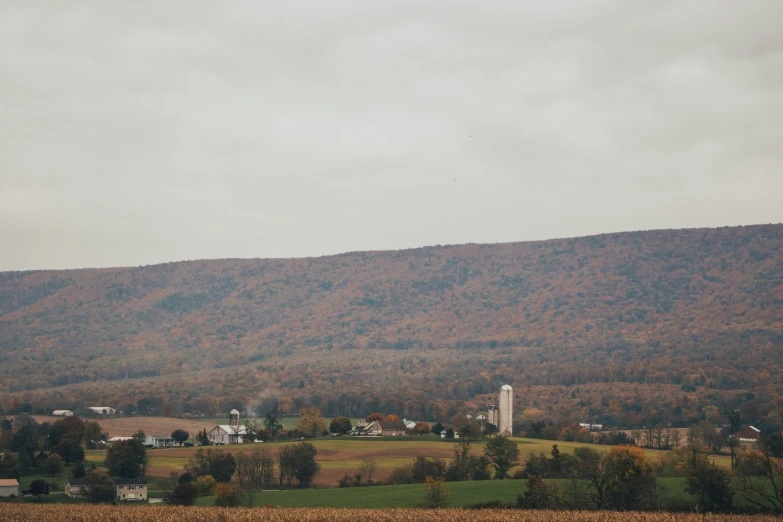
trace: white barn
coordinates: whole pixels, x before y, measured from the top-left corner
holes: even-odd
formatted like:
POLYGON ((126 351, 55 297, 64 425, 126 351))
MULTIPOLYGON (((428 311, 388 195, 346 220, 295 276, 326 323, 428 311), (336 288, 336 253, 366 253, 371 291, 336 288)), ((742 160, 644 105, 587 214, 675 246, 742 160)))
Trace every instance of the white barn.
POLYGON ((52 413, 53 416, 67 416, 65 417, 73 416, 73 412, 70 410, 54 410, 52 413))
POLYGON ((208 432, 208 437, 211 444, 218 445, 243 443, 244 439, 243 435, 250 435, 250 431, 244 426, 217 425, 208 432))
POLYGON ((208 432, 208 437, 211 444, 219 445, 243 443, 245 434, 255 439, 255 434, 250 431, 246 426, 239 426, 239 413, 235 408, 229 412, 229 425, 217 425, 208 432))

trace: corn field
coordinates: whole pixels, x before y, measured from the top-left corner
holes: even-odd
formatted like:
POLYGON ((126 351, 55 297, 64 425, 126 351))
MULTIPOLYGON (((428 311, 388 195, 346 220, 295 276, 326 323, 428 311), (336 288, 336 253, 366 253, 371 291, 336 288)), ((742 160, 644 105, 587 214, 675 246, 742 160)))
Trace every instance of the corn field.
POLYGON ((308 522, 333 521, 342 522, 368 520, 379 522, 409 521, 414 522, 455 522, 462 521, 495 522, 517 521, 522 522, 564 521, 607 522, 658 522, 669 521, 702 522, 706 521, 725 522, 751 520, 781 520, 771 516, 703 515, 677 513, 532 511, 443 509, 439 510, 404 509, 375 510, 361 509, 304 508, 290 509, 272 508, 240 509, 205 507, 74 505, 61 505, 0 504, 0 520, 10 522, 45 522, 52 521, 105 522, 126 521, 130 522, 177 521, 200 522, 212 521, 241 522, 255 520, 275 522, 303 521, 308 522))

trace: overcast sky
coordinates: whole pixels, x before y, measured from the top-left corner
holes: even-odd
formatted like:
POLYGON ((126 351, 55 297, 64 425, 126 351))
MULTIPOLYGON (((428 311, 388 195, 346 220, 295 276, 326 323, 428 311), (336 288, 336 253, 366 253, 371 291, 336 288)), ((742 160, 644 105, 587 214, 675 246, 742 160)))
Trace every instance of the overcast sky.
POLYGON ((0 270, 124 266, 203 258, 313 256, 357 250, 394 249, 439 244, 510 242, 642 229, 706 227, 783 222, 783 1, 670 1, 348 2, 40 1, 0 2, 0 270))

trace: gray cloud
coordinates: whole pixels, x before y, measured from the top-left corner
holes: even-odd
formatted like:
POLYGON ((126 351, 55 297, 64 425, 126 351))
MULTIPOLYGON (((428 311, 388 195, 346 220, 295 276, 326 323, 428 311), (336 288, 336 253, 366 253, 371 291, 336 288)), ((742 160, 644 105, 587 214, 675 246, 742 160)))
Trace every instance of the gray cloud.
POLYGON ((0 270, 130 265, 186 259, 226 257, 286 257, 452 243, 530 240, 626 230, 782 222, 783 182, 783 35, 778 26, 783 6, 778 0, 746 2, 689 1, 621 2, 585 2, 391 2, 290 2, 284 6, 255 2, 5 2, 0 9, 0 270))

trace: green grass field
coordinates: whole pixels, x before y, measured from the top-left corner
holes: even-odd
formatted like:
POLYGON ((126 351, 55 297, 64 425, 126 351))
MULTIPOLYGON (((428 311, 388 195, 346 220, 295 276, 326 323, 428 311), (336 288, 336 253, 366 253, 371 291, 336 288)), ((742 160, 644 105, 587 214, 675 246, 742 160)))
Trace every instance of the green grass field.
MULTIPOLYGON (((423 503, 425 498, 425 485, 421 484, 329 489, 266 491, 255 493, 254 506, 271 505, 282 507, 325 507, 348 508, 413 508, 423 503)), ((516 503, 517 494, 526 490, 526 480, 455 482, 447 483, 446 487, 450 496, 449 505, 453 507, 462 507, 474 504, 496 500, 512 504, 516 503)), ((692 500, 683 490, 684 479, 676 478, 667 478, 657 480, 662 493, 661 506, 692 500)), ((202 506, 213 505, 213 497, 199 497, 197 504, 202 506)))

